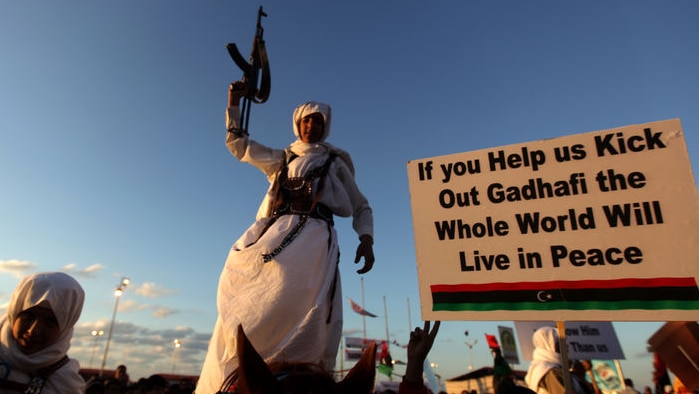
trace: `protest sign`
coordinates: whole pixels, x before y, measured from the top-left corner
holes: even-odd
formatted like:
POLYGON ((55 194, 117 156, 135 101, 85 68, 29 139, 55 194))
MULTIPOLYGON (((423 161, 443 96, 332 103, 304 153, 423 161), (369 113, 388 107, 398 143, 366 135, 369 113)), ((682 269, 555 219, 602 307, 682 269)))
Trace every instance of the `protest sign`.
POLYGON ((423 320, 657 321, 662 320, 699 320, 699 265, 699 201, 680 122, 674 119, 515 145, 410 161, 407 165, 413 221, 422 315, 423 320))
POLYGON ((498 330, 502 352, 503 357, 511 364, 518 364, 520 363, 517 350, 517 345, 515 339, 514 330, 510 327, 498 326, 498 330))
MULTIPOLYGON (((613 326, 611 322, 573 322, 565 321, 565 327, 567 354, 570 359, 620 360, 626 359, 613 326)), ((543 322, 517 321, 515 326, 520 347, 523 357, 526 361, 531 361, 534 348, 532 341, 533 332, 538 328, 546 326, 557 327, 556 323, 550 322, 543 322)))

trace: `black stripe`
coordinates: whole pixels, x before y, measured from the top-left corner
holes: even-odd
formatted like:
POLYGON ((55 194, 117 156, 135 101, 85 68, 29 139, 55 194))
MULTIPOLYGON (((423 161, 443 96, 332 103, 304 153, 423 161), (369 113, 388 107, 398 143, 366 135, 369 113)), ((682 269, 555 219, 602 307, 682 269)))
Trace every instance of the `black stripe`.
POLYGON ((511 303, 539 301, 539 297, 551 296, 546 302, 564 301, 578 302, 601 301, 605 302, 624 301, 663 301, 667 300, 686 301, 694 301, 699 300, 699 289, 695 287, 659 287, 655 288, 641 287, 601 289, 562 289, 542 291, 534 290, 504 290, 481 292, 436 292, 432 293, 433 303, 483 303, 506 302, 511 303))

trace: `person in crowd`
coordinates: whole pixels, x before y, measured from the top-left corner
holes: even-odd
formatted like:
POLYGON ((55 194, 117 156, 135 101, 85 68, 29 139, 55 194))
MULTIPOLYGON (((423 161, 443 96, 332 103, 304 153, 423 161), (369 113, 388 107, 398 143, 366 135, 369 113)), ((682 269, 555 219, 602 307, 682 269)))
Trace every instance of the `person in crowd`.
POLYGON ((117 381, 124 387, 128 386, 130 382, 130 377, 128 373, 127 372, 127 368, 125 365, 121 364, 116 368, 114 376, 117 381))
POLYGON ((374 266, 372 208, 356 183, 353 163, 348 153, 326 142, 331 127, 331 107, 320 102, 308 102, 297 107, 293 114, 293 128, 296 140, 285 149, 273 149, 252 140, 246 130, 241 129, 239 101, 245 94, 245 84, 237 81, 229 87, 226 146, 236 158, 261 170, 270 181, 270 186, 257 213, 256 220, 232 246, 220 277, 217 295, 218 316, 196 390, 198 394, 214 394, 222 383, 238 366, 236 351, 236 327, 241 323, 262 357, 268 362, 278 360, 320 363, 327 370, 334 369, 342 328, 342 307, 341 284, 338 267, 340 252, 333 216, 353 217, 352 225, 359 237, 354 263, 364 260, 364 266, 356 272, 364 274, 374 266))
MULTIPOLYGON (((525 377, 525 381, 530 389, 538 393, 557 394, 565 394, 565 387, 562 362, 559 350, 559 339, 556 328, 546 326, 540 328, 535 331, 532 338, 534 347, 535 348, 532 355, 532 361, 525 377)), ((575 378, 571 376, 572 392, 579 394, 585 394, 585 392, 575 378)))
POLYGON ((142 389, 143 394, 166 394, 169 386, 169 382, 161 375, 155 374, 148 377, 143 384, 142 389))
POLYGON ((423 377, 425 360, 432 347, 441 323, 440 321, 436 321, 430 330, 431 321, 425 321, 422 330, 418 326, 411 332, 407 350, 407 363, 405 373, 399 386, 399 394, 427 394, 428 390, 424 383, 423 377))
POLYGON ((486 336, 493 358, 493 375, 492 386, 495 394, 534 394, 534 392, 528 388, 517 384, 515 375, 509 364, 502 354, 502 351, 496 338, 494 336, 490 337, 486 336))
POLYGON ((625 387, 622 391, 622 394, 640 394, 640 392, 634 388, 634 384, 632 379, 629 378, 625 378, 624 381, 625 387))
POLYGON ((68 357, 74 326, 81 314, 85 297, 83 288, 73 277, 61 272, 44 272, 29 275, 21 279, 11 295, 6 315, 0 319, 0 360, 5 368, 5 379, 0 380, 0 392, 5 393, 80 394, 84 393, 86 384, 79 372, 79 362, 68 357))
POLYGON ((374 385, 376 374, 376 351, 377 345, 374 341, 365 348, 360 359, 340 381, 336 381, 332 373, 316 363, 275 361, 268 365, 262 358, 245 334, 243 327, 239 326, 237 332, 239 367, 226 381, 219 393, 254 394, 308 394, 312 393, 357 394, 370 394, 374 392, 374 385))
POLYGON ((104 384, 104 380, 98 376, 96 376, 89 379, 86 383, 85 394, 105 394, 104 384))
POLYGON ((115 378, 108 378, 104 380, 104 394, 123 394, 126 390, 126 386, 123 386, 119 380, 115 378))
POLYGON ((592 369, 592 364, 590 360, 582 359, 584 360, 572 360, 570 363, 571 376, 578 381, 577 382, 585 393, 590 394, 602 394, 602 393, 597 384, 592 369), (586 380, 589 375, 590 381, 586 380))
POLYGON ((658 353, 654 351, 653 356, 653 365, 654 369, 652 378, 655 386, 655 390, 656 394, 661 394, 665 393, 665 388, 671 385, 669 373, 665 364, 658 353))
POLYGON ((195 389, 195 385, 193 380, 189 378, 182 378, 179 382, 179 384, 180 392, 188 394, 192 394, 193 393, 195 389))
POLYGON ((491 348, 491 352, 494 358, 493 369, 493 389, 495 394, 535 394, 533 391, 526 387, 517 384, 514 373, 504 357, 502 355, 499 345, 491 348))
POLYGON ((652 389, 651 390, 650 386, 644 386, 644 389, 643 394, 653 394, 652 389))
POLYGON ((488 341, 492 357, 493 355, 493 375, 492 386, 495 393, 500 394, 500 392, 505 391, 506 387, 511 387, 515 385, 514 376, 513 372, 506 359, 503 357, 501 349, 496 339, 490 339, 489 337, 488 341))

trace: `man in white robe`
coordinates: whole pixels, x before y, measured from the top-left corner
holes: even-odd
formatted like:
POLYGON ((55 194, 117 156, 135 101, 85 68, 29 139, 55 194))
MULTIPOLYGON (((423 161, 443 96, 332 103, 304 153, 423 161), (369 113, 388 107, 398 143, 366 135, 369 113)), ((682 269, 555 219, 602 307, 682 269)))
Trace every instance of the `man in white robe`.
POLYGON ((239 99, 244 95, 244 84, 237 82, 230 87, 226 120, 227 131, 226 145, 235 157, 260 169, 270 181, 270 187, 258 211, 256 220, 233 245, 220 277, 217 297, 218 317, 196 390, 196 394, 212 394, 221 389, 225 380, 238 366, 235 341, 238 323, 242 325, 250 340, 266 362, 278 361, 318 363, 329 370, 333 370, 341 337, 342 321, 341 285, 338 267, 339 251, 333 216, 353 217, 352 225, 360 240, 355 259, 356 264, 364 257, 364 267, 356 272, 367 273, 373 267, 373 214, 368 202, 355 183, 353 166, 350 154, 324 141, 330 133, 331 109, 327 104, 308 102, 295 109, 293 116, 293 129, 297 139, 286 149, 269 148, 251 139, 245 130, 240 129, 239 99))

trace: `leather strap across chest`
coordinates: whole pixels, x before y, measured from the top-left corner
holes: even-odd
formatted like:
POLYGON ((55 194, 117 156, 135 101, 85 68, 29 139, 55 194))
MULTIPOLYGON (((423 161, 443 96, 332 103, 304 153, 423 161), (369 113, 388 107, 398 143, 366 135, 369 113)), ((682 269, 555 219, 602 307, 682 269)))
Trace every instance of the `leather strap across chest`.
POLYGON ((55 363, 39 370, 32 374, 29 383, 20 383, 4 379, 0 379, 0 387, 3 388, 27 394, 36 394, 40 393, 45 382, 51 374, 68 363, 69 359, 66 354, 64 357, 55 363))

